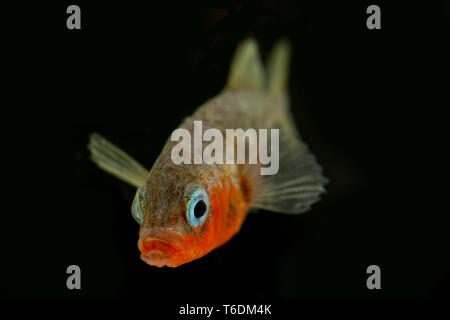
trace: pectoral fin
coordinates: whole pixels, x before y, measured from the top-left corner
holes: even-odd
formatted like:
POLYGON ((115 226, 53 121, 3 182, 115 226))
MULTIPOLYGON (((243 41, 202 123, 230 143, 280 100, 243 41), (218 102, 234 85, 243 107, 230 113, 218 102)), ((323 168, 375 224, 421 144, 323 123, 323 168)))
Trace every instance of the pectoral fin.
POLYGON ((291 129, 285 127, 288 123, 284 123, 280 128, 279 155, 279 170, 277 174, 264 176, 261 177, 261 182, 252 204, 252 208, 258 208, 276 212, 294 214, 302 213, 308 211, 313 203, 317 202, 325 191, 324 185, 329 181, 322 174, 322 170, 316 161, 315 156, 310 152, 308 148, 291 129))
POLYGON ((290 46, 288 40, 281 40, 275 46, 271 53, 268 63, 268 92, 279 97, 281 107, 279 120, 273 127, 279 129, 279 172, 274 175, 262 176, 260 185, 253 201, 252 207, 283 213, 297 214, 308 211, 313 203, 317 202, 325 191, 324 185, 329 181, 322 174, 322 169, 307 146, 302 140, 296 128, 289 108, 287 95, 290 53, 290 46))
POLYGON ((135 187, 138 188, 144 184, 149 170, 146 169, 129 155, 100 135, 96 133, 92 133, 89 138, 88 148, 91 152, 91 158, 100 168, 135 187))

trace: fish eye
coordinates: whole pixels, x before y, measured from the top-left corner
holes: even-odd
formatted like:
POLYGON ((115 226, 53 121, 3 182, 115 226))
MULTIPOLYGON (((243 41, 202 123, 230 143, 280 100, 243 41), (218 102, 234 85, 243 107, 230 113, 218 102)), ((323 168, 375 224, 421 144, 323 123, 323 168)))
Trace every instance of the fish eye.
POLYGON ((131 210, 133 218, 140 224, 138 225, 142 225, 143 216, 140 201, 139 199, 140 189, 138 189, 135 196, 133 201, 131 210))
POLYGON ((189 201, 187 205, 186 215, 189 223, 192 227, 196 228, 200 226, 205 222, 209 209, 209 201, 208 196, 205 190, 201 187, 197 186, 191 194, 189 201))

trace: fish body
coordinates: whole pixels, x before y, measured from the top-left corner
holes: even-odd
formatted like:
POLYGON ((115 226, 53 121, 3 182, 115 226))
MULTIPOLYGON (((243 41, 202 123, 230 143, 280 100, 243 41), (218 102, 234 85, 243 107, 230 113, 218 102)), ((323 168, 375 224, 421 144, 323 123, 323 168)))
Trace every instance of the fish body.
MULTIPOLYGON (((142 253, 142 258, 152 264, 152 257, 145 256, 149 249, 145 244, 152 238, 152 230, 160 228, 178 235, 183 242, 182 248, 183 254, 176 255, 178 260, 169 262, 168 266, 175 266, 200 257, 226 242, 239 230, 251 206, 253 189, 257 185, 259 177, 257 165, 219 164, 174 164, 171 159, 172 150, 177 142, 168 141, 154 165, 144 187, 140 190, 150 198, 143 200, 143 209, 146 213, 140 232, 139 247, 142 253), (182 199, 187 187, 191 182, 204 186, 209 197, 211 213, 200 229, 191 228, 185 218, 186 205, 182 199), (167 201, 167 199, 179 199, 179 201, 167 201), (192 229, 190 233, 186 229, 192 229)), ((216 128, 223 132, 228 128, 272 128, 274 119, 266 118, 262 109, 273 107, 272 103, 276 100, 256 92, 240 91, 232 91, 223 93, 207 102, 181 124, 179 128, 185 128, 194 136, 194 121, 202 121, 203 129, 216 128)))
MULTIPOLYGON (((323 185, 328 181, 321 175, 321 169, 295 129, 289 109, 289 101, 286 90, 289 54, 288 42, 283 41, 274 49, 266 72, 262 66, 255 41, 248 38, 238 49, 232 64, 226 88, 218 95, 200 106, 194 114, 183 121, 180 127, 195 135, 194 121, 201 121, 203 130, 217 129, 225 135, 226 129, 234 128, 249 129, 267 129, 276 128, 280 130, 280 170, 275 176, 260 175, 261 164, 204 164, 175 164, 172 160, 172 151, 178 142, 169 139, 149 172, 129 156, 97 134, 92 134, 89 146, 94 161, 101 167, 138 188, 132 207, 133 216, 140 224, 138 247, 141 253, 141 259, 150 265, 175 267, 199 258, 230 240, 239 230, 249 211, 255 207, 283 213, 299 213, 307 211, 324 191, 323 185)), ((202 141, 202 150, 210 143, 202 141)))

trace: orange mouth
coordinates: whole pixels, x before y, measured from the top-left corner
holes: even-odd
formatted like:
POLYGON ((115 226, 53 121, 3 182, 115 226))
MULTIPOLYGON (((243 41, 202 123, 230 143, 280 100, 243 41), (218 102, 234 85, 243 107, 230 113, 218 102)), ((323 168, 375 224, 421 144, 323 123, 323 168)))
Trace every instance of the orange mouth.
POLYGON ((145 232, 145 234, 142 234, 138 242, 138 247, 141 252, 141 259, 147 263, 147 264, 159 267, 168 266, 175 266, 171 261, 176 257, 181 248, 180 247, 181 242, 177 234, 175 237, 171 234, 165 231, 157 230, 152 230, 149 232, 145 232))

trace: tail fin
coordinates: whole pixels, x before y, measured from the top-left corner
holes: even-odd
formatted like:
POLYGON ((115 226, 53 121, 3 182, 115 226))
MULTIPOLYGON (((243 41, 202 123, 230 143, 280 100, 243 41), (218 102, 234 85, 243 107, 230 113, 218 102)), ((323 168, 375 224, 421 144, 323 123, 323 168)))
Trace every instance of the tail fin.
POLYGON ((97 133, 92 133, 89 138, 88 148, 91 152, 91 158, 100 168, 122 180, 138 188, 144 184, 147 176, 148 170, 146 169, 130 156, 97 133))
POLYGON ((291 46, 288 40, 282 39, 276 43, 269 56, 267 67, 267 88, 268 92, 274 94, 278 94, 286 92, 288 88, 289 72, 291 52, 291 46))
POLYGON ((265 72, 259 53, 257 42, 253 38, 248 38, 241 43, 238 47, 231 63, 230 70, 226 86, 226 89, 232 90, 235 89, 243 89, 264 90, 265 86, 265 72))
POLYGON ((279 94, 287 91, 291 50, 290 44, 288 40, 284 39, 278 41, 272 50, 269 57, 266 72, 260 58, 257 42, 253 38, 248 38, 241 43, 238 47, 231 63, 229 75, 227 80, 226 89, 232 90, 235 89, 250 89, 264 91, 274 94, 279 94))

